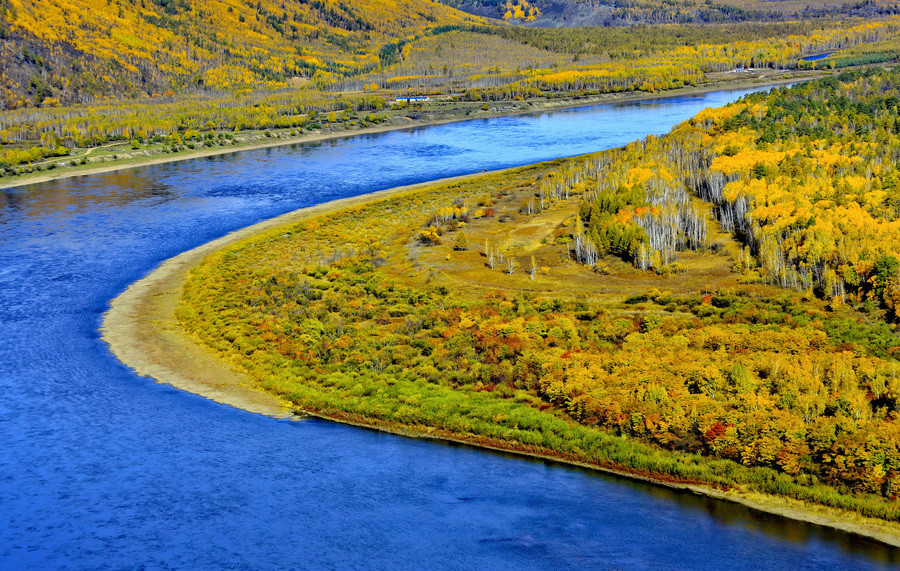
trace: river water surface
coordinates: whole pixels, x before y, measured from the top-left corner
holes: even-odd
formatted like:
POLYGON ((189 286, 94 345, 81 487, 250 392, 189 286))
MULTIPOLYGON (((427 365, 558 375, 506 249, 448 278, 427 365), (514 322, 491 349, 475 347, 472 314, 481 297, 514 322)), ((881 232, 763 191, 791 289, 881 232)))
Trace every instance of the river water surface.
POLYGON ((410 183, 615 147, 652 133, 663 133, 700 110, 736 99, 742 92, 724 93, 475 121, 302 145, 288 146, 140 168, 0 191, 0 570, 312 569, 363 570, 698 569, 888 569, 900 564, 898 551, 850 535, 753 512, 738 506, 567 467, 454 445, 425 442, 319 421, 278 421, 233 409, 134 375, 108 352, 97 331, 109 300, 165 259, 231 231, 296 208, 410 183))

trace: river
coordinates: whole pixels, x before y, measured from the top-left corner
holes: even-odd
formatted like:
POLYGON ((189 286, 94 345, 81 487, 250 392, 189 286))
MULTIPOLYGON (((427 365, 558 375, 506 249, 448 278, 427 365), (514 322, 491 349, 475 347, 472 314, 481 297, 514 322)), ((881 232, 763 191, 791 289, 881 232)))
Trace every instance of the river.
POLYGON ((888 569, 900 563, 898 550, 838 532, 751 511, 739 506, 568 467, 459 446, 420 441, 321 421, 279 421, 227 407, 137 376, 117 361, 99 338, 98 327, 109 300, 167 258, 236 229, 299 207, 405 184, 620 146, 650 133, 662 133, 704 108, 732 101, 744 92, 720 93, 474 121, 251 151, 0 190, 0 570, 61 570, 472 569, 754 569, 888 569))

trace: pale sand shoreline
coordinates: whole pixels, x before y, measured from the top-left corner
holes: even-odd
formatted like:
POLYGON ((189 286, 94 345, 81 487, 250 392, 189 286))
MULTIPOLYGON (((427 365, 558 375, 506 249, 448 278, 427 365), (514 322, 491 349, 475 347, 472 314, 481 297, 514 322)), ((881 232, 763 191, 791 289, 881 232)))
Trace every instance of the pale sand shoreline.
MULTIPOLYGON (((260 233, 310 217, 417 188, 422 188, 443 182, 479 176, 485 173, 469 175, 381 191, 366 195, 338 200, 294 211, 231 233, 214 241, 188 251, 166 261, 113 300, 103 320, 102 337, 116 356, 138 374, 234 407, 277 418, 290 418, 304 411, 296 411, 291 404, 253 387, 250 379, 201 346, 181 329, 174 314, 184 281, 192 268, 213 252, 260 233)), ((525 453, 501 442, 494 446, 472 442, 464 436, 371 423, 357 423, 341 419, 322 417, 328 420, 390 432, 410 437, 438 439, 555 461, 619 475, 742 504, 753 509, 848 532, 900 547, 900 525, 795 500, 759 494, 717 490, 709 487, 668 482, 625 471, 607 469, 546 454, 525 453)))
POLYGON ((326 213, 412 189, 437 183, 457 180, 478 175, 466 175, 389 189, 355 197, 340 199, 293 211, 230 233, 222 237, 166 260, 149 274, 134 283, 110 302, 110 309, 105 313, 101 329, 102 338, 119 360, 133 369, 138 374, 234 407, 277 418, 293 417, 292 405, 268 393, 252 388, 247 377, 233 369, 211 352, 202 347, 179 326, 175 314, 183 283, 191 269, 212 253, 236 242, 276 227, 293 223, 308 217, 326 213))
MULTIPOLYGON (((302 135, 287 139, 267 140, 227 147, 205 149, 180 153, 176 155, 153 156, 145 158, 137 157, 130 160, 105 165, 64 167, 58 170, 23 176, 12 180, 0 180, 0 189, 12 188, 76 177, 107 173, 131 168, 177 162, 234 153, 296 144, 315 143, 335 139, 359 136, 474 120, 529 114, 597 105, 620 103, 684 96, 698 95, 718 91, 728 91, 756 87, 768 87, 810 80, 822 77, 827 74, 817 73, 757 81, 737 79, 718 83, 651 93, 628 92, 624 93, 609 93, 578 99, 540 100, 530 107, 508 112, 482 113, 473 116, 465 115, 446 119, 428 120, 409 120, 407 124, 364 128, 364 129, 302 135)), ((528 102, 495 102, 499 104, 520 104, 528 102)))

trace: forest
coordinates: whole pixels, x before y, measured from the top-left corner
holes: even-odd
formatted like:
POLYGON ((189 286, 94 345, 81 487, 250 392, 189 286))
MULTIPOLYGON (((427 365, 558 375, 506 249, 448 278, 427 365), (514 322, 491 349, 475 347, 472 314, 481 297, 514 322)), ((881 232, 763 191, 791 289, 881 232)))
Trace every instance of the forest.
MULTIPOLYGON (((168 95, 280 89, 300 86, 308 78, 319 88, 340 79, 357 78, 373 71, 387 72, 392 65, 405 60, 404 48, 451 29, 476 29, 480 33, 500 35, 513 41, 499 60, 519 64, 515 45, 530 44, 557 54, 591 53, 616 58, 640 49, 647 55, 698 44, 722 45, 813 34, 816 30, 845 29, 867 22, 881 22, 896 15, 896 3, 883 0, 855 4, 823 3, 820 15, 787 9, 789 3, 778 2, 777 18, 764 18, 754 2, 713 3, 682 0, 620 1, 609 4, 624 15, 621 26, 535 27, 518 26, 467 14, 431 0, 368 2, 360 0, 325 1, 285 0, 246 1, 144 0, 138 3, 115 0, 0 0, 0 96, 7 110, 24 106, 87 104, 106 99, 136 100, 168 95), (734 17, 697 19, 698 11, 709 13, 727 11, 734 17), (656 13, 660 17, 642 18, 637 13, 656 13)), ((538 9, 525 2, 505 2, 500 9, 528 20, 538 9)), ((850 37, 818 47, 829 49, 875 40, 850 37)), ((578 0, 571 3, 584 7, 595 4, 578 0)), ((794 58, 798 53, 790 49, 783 57, 794 58)), ((444 63, 457 64, 453 57, 444 63)))
POLYGON ((788 497, 900 522, 900 338, 896 330, 900 280, 896 138, 900 133, 900 71, 860 70, 747 97, 732 105, 702 112, 664 137, 651 137, 619 149, 416 189, 321 215, 244 240, 208 257, 187 280, 177 316, 186 330, 265 389, 283 397, 305 413, 389 429, 398 428, 679 482, 788 497))
MULTIPOLYGON (((746 70, 785 73, 815 73, 845 66, 897 60, 895 44, 900 25, 890 2, 864 3, 866 10, 828 4, 817 17, 782 2, 780 19, 757 17, 773 7, 746 6, 745 16, 707 23, 666 19, 628 26, 588 27, 529 27, 470 15, 430 0, 417 0, 414 9, 391 3, 370 6, 358 0, 338 2, 248 2, 225 0, 197 5, 195 0, 144 0, 140 4, 115 0, 0 0, 0 97, 6 110, 0 113, 0 177, 13 178, 43 171, 104 163, 123 157, 149 157, 215 147, 229 147, 262 137, 297 137, 306 134, 360 129, 409 116, 426 115, 438 106, 460 102, 455 115, 468 116, 474 109, 466 104, 586 97, 606 93, 647 93, 741 79, 746 70), (431 95, 432 103, 417 112, 408 112, 394 104, 396 95, 431 95), (804 61, 808 55, 834 52, 824 60, 804 61), (402 10, 405 18, 388 17, 402 10)), ((620 10, 681 9, 679 3, 620 3, 620 10)), ((520 2, 505 8, 513 14, 532 14, 534 7, 520 2)), ((697 9, 702 4, 684 1, 685 10, 697 9)))
POLYGON ((702 113, 663 140, 647 139, 612 163, 583 163, 579 176, 588 189, 579 214, 593 251, 614 254, 634 262, 638 267, 666 271, 679 250, 704 246, 697 208, 688 198, 692 192, 713 206, 716 219, 746 245, 743 270, 747 282, 761 281, 801 291, 810 290, 837 306, 846 303, 868 303, 888 310, 890 319, 896 319, 900 305, 897 256, 900 251, 900 193, 897 189, 898 109, 898 73, 875 70, 846 72, 827 79, 746 97, 742 103, 702 113))

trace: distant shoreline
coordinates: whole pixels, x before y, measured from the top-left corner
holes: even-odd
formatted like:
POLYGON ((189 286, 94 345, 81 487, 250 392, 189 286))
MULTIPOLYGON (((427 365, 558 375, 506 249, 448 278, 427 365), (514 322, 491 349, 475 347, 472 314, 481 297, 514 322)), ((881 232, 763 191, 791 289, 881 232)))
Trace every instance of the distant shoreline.
POLYGON ((250 378, 232 368, 223 360, 200 344, 182 329, 175 315, 183 284, 192 268, 213 253, 237 242, 310 217, 334 212, 356 205, 444 182, 482 176, 478 173, 385 190, 357 197, 347 198, 297 210, 234 232, 163 262, 156 270, 134 283, 112 301, 110 309, 104 316, 101 332, 112 353, 138 374, 237 408, 282 419, 308 416, 413 437, 447 441, 554 461, 618 475, 742 504, 753 509, 840 530, 900 548, 900 524, 889 522, 787 498, 673 482, 636 471, 603 467, 566 458, 549 451, 536 453, 511 442, 473 442, 470 437, 436 429, 419 429, 389 423, 323 415, 298 409, 292 404, 254 387, 250 378))
MULTIPOLYGON (((768 87, 816 79, 828 74, 818 71, 812 72, 795 72, 789 77, 784 75, 774 78, 719 80, 698 86, 687 87, 653 93, 631 92, 607 93, 576 99, 572 97, 505 102, 494 102, 498 105, 516 105, 516 110, 474 115, 462 115, 445 119, 423 120, 410 119, 408 123, 326 133, 312 133, 283 139, 256 141, 233 146, 180 152, 176 154, 132 158, 107 164, 62 167, 50 172, 23 175, 16 178, 0 180, 0 189, 13 188, 83 176, 107 173, 131 168, 191 160, 245 151, 262 149, 296 144, 313 143, 354 136, 373 134, 480 119, 529 114, 589 106, 659 99, 757 87, 768 87)), ((282 129, 276 133, 288 133, 291 129, 282 129)))

